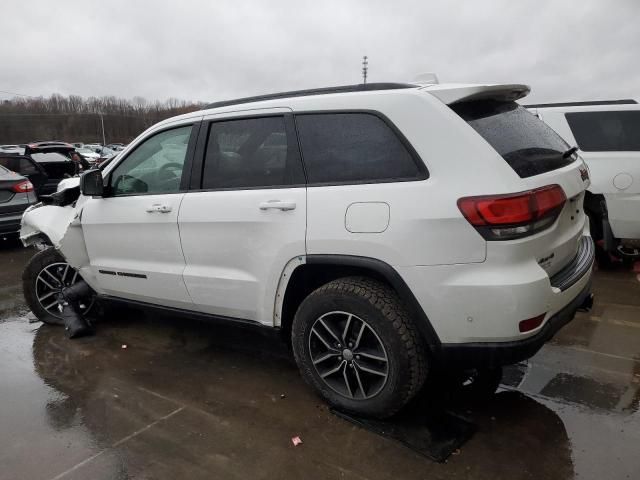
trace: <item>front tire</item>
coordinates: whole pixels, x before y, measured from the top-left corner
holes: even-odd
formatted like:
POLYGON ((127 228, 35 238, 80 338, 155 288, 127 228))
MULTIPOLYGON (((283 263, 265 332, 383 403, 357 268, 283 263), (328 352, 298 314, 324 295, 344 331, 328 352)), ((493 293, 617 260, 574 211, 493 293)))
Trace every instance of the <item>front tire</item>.
POLYGON ((295 315, 292 328, 292 344, 295 358, 304 379, 331 405, 341 410, 365 416, 384 418, 393 415, 408 403, 422 387, 427 373, 427 358, 422 340, 406 309, 395 292, 380 282, 363 277, 348 277, 332 281, 315 290, 303 301, 295 315))
MULTIPOLYGON (((52 325, 63 325, 62 317, 58 307, 58 297, 63 287, 68 287, 81 280, 80 275, 71 267, 57 250, 51 247, 36 253, 27 264, 23 272, 23 292, 27 305, 38 319, 44 323, 52 325)), ((82 314, 87 314, 93 305, 93 299, 89 299, 81 304, 82 314)))

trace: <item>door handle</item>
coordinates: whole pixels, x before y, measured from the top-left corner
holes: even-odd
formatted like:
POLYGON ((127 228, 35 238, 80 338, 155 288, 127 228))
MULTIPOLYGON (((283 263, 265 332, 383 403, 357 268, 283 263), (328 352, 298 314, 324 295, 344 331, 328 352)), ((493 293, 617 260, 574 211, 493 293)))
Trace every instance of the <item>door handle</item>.
POLYGON ((296 209, 296 203, 291 201, 270 200, 265 202, 261 202, 259 205, 260 210, 277 209, 284 211, 290 211, 296 209))
POLYGON ((172 208, 168 205, 154 204, 145 210, 149 213, 159 212, 160 213, 167 213, 171 212, 172 208))

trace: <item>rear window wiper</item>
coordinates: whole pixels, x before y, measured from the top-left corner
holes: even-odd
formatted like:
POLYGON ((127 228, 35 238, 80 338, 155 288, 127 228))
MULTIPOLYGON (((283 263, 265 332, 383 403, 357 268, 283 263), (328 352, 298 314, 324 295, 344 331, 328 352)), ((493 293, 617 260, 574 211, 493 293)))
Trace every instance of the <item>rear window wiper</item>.
POLYGON ((573 146, 562 154, 562 158, 565 159, 571 156, 578 151, 578 147, 577 146, 573 146))

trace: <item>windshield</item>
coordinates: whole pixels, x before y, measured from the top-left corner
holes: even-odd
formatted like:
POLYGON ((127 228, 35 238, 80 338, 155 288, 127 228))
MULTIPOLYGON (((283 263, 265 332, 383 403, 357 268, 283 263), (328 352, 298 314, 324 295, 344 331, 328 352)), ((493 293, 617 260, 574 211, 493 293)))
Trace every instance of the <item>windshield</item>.
POLYGON ((514 102, 502 102, 491 100, 464 102, 450 106, 460 116, 498 152, 518 175, 523 178, 537 175, 566 166, 575 160, 575 156, 569 156, 563 159, 563 155, 570 147, 556 132, 523 107, 514 102))

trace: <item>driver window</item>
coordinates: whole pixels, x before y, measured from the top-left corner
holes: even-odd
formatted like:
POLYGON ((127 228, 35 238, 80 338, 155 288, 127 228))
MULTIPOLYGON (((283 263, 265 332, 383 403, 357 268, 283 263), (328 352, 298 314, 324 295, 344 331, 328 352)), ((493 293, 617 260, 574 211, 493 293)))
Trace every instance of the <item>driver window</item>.
POLYGON ((191 125, 162 132, 148 139, 141 144, 120 164, 113 171, 110 184, 113 196, 124 195, 173 193, 179 192, 185 158, 192 127, 191 125))

